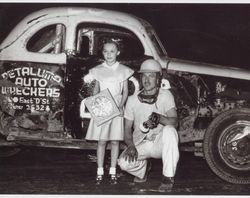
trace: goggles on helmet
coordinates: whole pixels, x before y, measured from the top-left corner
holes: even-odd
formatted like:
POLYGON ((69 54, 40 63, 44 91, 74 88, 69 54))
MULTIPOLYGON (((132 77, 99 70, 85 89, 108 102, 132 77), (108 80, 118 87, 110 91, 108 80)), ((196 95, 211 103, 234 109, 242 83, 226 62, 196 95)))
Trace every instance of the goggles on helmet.
POLYGON ((156 93, 151 95, 146 95, 142 93, 144 92, 140 92, 137 96, 140 102, 150 104, 154 104, 157 100, 158 95, 159 91, 159 90, 158 88, 156 93))

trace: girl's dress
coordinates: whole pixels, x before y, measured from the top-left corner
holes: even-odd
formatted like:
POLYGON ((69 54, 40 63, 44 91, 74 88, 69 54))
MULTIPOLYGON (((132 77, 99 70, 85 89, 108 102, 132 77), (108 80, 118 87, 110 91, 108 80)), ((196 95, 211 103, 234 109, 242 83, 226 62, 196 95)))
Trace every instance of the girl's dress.
MULTIPOLYGON (((118 107, 122 98, 123 81, 127 80, 133 74, 133 70, 124 65, 117 62, 111 66, 108 66, 105 62, 91 69, 89 73, 95 80, 99 81, 100 87, 100 91, 108 88, 116 103, 118 107)), ((111 140, 116 140, 120 141, 124 139, 124 118, 120 116, 116 116, 116 117, 101 125, 97 126, 92 118, 91 118, 86 136, 86 140, 98 140, 96 141, 102 140, 106 141, 111 140)))

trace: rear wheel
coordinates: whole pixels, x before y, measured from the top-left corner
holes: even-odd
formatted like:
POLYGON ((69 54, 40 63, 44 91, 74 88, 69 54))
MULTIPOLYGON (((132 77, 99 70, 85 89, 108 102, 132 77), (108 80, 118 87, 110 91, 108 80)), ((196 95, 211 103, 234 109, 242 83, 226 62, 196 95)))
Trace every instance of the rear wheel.
POLYGON ((222 179, 228 182, 238 184, 250 184, 250 140, 249 135, 245 135, 244 137, 237 140, 236 141, 236 137, 243 134, 243 130, 250 130, 250 109, 244 108, 240 109, 235 109, 227 111, 223 113, 213 120, 209 126, 205 134, 204 141, 204 155, 206 160, 212 171, 222 179))

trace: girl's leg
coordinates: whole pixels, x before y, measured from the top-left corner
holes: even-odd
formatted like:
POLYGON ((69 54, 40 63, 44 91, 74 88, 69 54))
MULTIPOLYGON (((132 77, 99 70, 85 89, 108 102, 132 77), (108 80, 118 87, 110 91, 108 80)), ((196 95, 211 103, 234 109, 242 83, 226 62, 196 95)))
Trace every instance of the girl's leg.
POLYGON ((111 141, 111 166, 112 168, 116 168, 118 156, 119 154, 119 141, 111 141))
POLYGON ((119 141, 111 141, 111 166, 109 171, 110 177, 111 175, 110 179, 110 183, 113 184, 117 184, 116 168, 118 156, 119 154, 119 141))
POLYGON ((102 175, 104 174, 103 170, 104 164, 104 157, 105 157, 106 143, 108 142, 104 141, 98 141, 97 152, 97 164, 99 172, 97 172, 98 175, 102 175))
POLYGON ((103 167, 104 165, 104 159, 105 155, 106 145, 107 142, 105 141, 98 141, 97 152, 97 166, 98 166, 97 170, 96 185, 100 185, 101 184, 103 180, 104 171, 103 167))

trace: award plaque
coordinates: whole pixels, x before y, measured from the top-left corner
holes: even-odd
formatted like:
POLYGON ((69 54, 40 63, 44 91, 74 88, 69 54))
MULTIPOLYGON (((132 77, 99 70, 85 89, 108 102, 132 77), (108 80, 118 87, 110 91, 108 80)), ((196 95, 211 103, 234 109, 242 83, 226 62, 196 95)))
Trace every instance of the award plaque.
POLYGON ((95 122, 97 126, 99 126, 117 116, 120 115, 120 112, 113 98, 108 89, 106 89, 93 96, 86 98, 85 103, 86 106, 95 122))

